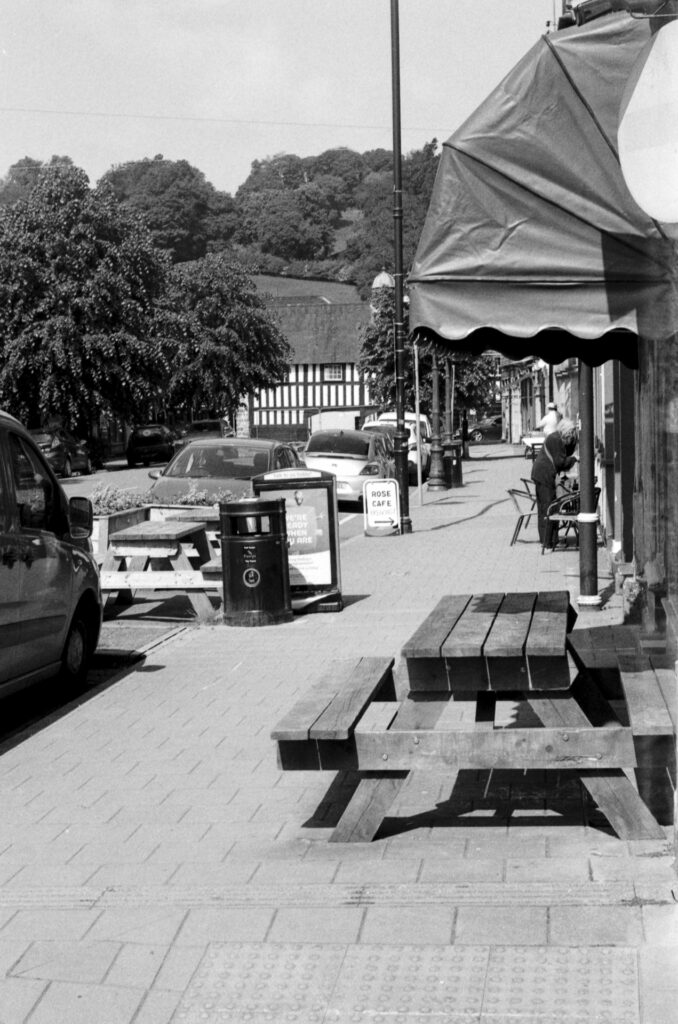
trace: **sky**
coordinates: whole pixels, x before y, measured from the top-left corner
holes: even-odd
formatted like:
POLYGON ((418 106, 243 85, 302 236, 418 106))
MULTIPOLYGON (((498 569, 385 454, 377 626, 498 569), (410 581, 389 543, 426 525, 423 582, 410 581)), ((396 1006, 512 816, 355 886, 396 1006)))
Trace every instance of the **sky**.
MULTIPOLYGON (((247 177, 252 163, 283 152, 308 157, 341 145, 359 151, 393 147, 390 0, 0 0, 0 178, 22 156, 47 161, 53 154, 66 155, 87 172, 92 185, 112 166, 160 154, 169 160, 184 159, 202 171, 215 188, 233 194, 247 177)), ((545 32, 559 0, 399 0, 402 151, 404 155, 435 138, 444 142, 545 32)))

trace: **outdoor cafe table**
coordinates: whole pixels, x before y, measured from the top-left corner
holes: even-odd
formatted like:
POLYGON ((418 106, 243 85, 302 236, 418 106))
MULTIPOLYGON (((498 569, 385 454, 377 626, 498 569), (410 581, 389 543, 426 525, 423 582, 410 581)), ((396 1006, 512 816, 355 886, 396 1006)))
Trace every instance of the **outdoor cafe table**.
POLYGON ((573 770, 620 837, 663 839, 665 834, 629 777, 636 765, 633 729, 622 723, 591 677, 579 678, 580 657, 567 636, 576 618, 566 591, 534 593, 491 593, 445 596, 401 650, 407 692, 397 701, 391 670, 393 659, 362 658, 351 664, 337 663, 294 706, 272 731, 282 769, 358 771, 360 781, 330 840, 334 841, 371 841, 409 773, 434 769, 448 773, 451 789, 460 770, 573 770))
POLYGON ((204 522, 186 521, 157 521, 149 520, 128 527, 111 535, 107 552, 101 570, 101 590, 110 595, 115 592, 122 594, 129 600, 135 591, 178 590, 185 592, 197 615, 202 621, 213 617, 213 608, 207 592, 209 585, 203 576, 200 566, 214 559, 214 551, 207 538, 204 522))

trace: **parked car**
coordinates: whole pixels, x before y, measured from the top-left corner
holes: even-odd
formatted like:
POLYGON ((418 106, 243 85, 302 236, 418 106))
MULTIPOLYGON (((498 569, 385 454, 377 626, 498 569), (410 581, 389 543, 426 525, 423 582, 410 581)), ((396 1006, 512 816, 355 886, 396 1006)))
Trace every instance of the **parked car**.
POLYGON ((363 484, 369 477, 390 478, 395 477, 395 465, 391 446, 385 436, 378 431, 354 430, 328 430, 317 432, 311 436, 306 447, 304 460, 307 467, 333 473, 337 479, 337 496, 339 500, 362 503, 363 484))
POLYGON ((272 440, 235 438, 225 438, 190 442, 180 450, 163 471, 153 470, 148 475, 155 481, 150 489, 153 500, 160 502, 189 497, 192 491, 205 492, 208 501, 216 502, 229 496, 236 498, 251 495, 251 477, 275 470, 302 468, 303 464, 291 445, 272 440))
MULTIPOLYGON (((418 480, 417 465, 418 461, 417 454, 417 446, 416 425, 410 421, 405 421, 405 428, 408 434, 407 447, 408 469, 409 484, 416 484, 418 480)), ((396 423, 390 420, 368 421, 363 426, 363 430, 379 432, 388 438, 393 450, 393 456, 395 460, 395 443, 396 423)), ((422 440, 421 449, 422 480, 427 478, 430 465, 430 445, 426 445, 422 440)))
POLYGON ((77 439, 65 429, 60 427, 52 429, 31 430, 31 435, 53 470, 57 475, 69 478, 74 471, 89 475, 93 470, 93 460, 89 449, 86 443, 77 439))
POLYGON ((201 419, 190 422, 178 430, 178 436, 173 441, 175 451, 185 446, 189 441, 194 440, 212 438, 217 438, 234 435, 232 429, 227 427, 223 420, 217 419, 201 419))
POLYGON ((135 427, 129 437, 126 450, 127 461, 130 468, 133 468, 140 463, 147 467, 152 462, 167 462, 173 457, 175 434, 162 424, 152 423, 135 427))
POLYGON ((0 410, 0 694, 7 694, 24 686, 58 674, 63 685, 80 686, 86 681, 88 666, 98 641, 102 615, 102 605, 97 566, 91 553, 92 507, 88 498, 74 496, 68 500, 54 472, 30 433, 13 417, 0 410))
POLYGON ((468 435, 471 442, 480 443, 484 441, 497 441, 502 439, 502 431, 503 429, 502 414, 487 417, 469 425, 468 435))

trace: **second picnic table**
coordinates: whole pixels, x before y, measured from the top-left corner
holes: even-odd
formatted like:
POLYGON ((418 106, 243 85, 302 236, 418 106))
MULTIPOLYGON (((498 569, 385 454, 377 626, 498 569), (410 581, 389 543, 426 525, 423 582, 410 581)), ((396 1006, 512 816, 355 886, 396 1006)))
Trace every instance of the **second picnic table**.
POLYGON ((208 540, 204 522, 167 520, 163 521, 149 520, 130 526, 111 535, 110 542, 101 570, 101 588, 109 595, 115 592, 131 594, 135 590, 177 590, 185 592, 197 615, 202 621, 213 617, 213 608, 207 592, 209 585, 203 576, 200 566, 210 562, 216 555, 208 540))

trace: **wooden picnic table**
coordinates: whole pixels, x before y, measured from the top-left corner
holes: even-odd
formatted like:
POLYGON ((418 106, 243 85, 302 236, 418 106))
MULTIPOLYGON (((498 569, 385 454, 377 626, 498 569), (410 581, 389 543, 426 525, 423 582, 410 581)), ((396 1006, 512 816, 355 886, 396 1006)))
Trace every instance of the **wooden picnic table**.
POLYGON ((110 542, 101 570, 101 588, 110 598, 116 592, 131 601, 134 591, 173 590, 184 591, 200 619, 210 619, 213 615, 213 608, 207 592, 210 587, 199 567, 215 558, 215 553, 207 537, 204 522, 164 520, 166 521, 146 521, 130 526, 111 535, 110 542))
MULTIPOLYGON (((466 769, 573 770, 621 838, 665 838, 664 832, 632 782, 637 746, 644 740, 620 719, 589 676, 583 683, 578 670, 586 666, 568 638, 576 617, 565 591, 554 592, 451 595, 443 598, 403 647, 404 683, 409 691, 398 701, 391 672, 394 660, 368 659, 329 668, 324 677, 290 711, 271 733, 277 744, 282 769, 358 770, 361 782, 331 837, 333 841, 367 841, 373 838, 389 808, 410 773, 432 769, 448 771, 452 786, 459 772, 466 769), (511 715, 501 707, 510 702, 511 715)), ((663 736, 672 729, 668 714, 662 718, 663 736)), ((638 705, 637 684, 630 702, 638 705)))

